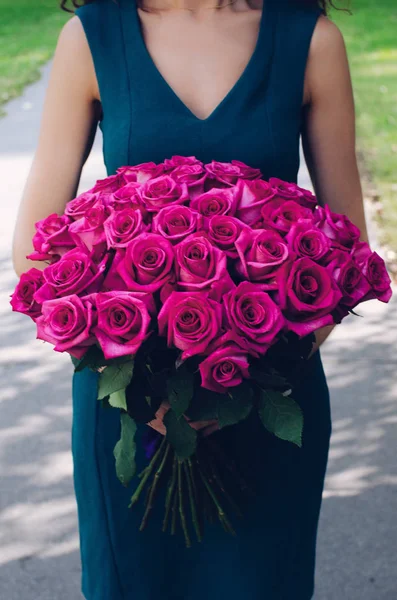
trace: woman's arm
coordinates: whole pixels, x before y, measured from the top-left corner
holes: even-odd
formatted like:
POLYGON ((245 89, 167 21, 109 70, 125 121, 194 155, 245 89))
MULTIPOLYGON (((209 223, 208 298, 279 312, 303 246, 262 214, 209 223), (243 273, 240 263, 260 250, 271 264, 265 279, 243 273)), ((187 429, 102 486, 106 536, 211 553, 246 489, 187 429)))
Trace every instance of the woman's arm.
MULTIPOLYGON (((351 79, 344 40, 338 28, 327 17, 320 17, 313 35, 306 72, 305 83, 303 145, 306 161, 320 205, 328 204, 332 211, 345 214, 361 231, 361 240, 369 242, 365 218, 362 192, 357 162, 355 144, 355 111, 351 79)), ((315 350, 322 344, 331 332, 334 326, 328 326, 316 332, 317 343, 315 350)))
POLYGON ((27 260, 26 255, 33 251, 32 240, 35 230, 34 223, 53 213, 62 214, 67 202, 76 195, 82 168, 92 146, 97 124, 99 103, 95 100, 97 84, 90 50, 79 18, 75 15, 64 26, 59 36, 44 104, 38 144, 21 200, 14 232, 12 252, 14 269, 18 276, 23 272, 34 266, 42 270, 47 264, 27 260))

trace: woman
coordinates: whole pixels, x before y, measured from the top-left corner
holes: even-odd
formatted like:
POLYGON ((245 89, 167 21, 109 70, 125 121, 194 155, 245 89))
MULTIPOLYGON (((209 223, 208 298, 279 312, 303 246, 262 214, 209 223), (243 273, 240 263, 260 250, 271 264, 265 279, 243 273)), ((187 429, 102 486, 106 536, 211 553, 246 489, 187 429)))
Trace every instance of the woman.
MULTIPOLYGON (((305 0, 265 0, 263 6, 249 6, 245 0, 228 0, 217 6, 214 0, 145 0, 139 7, 134 0, 95 0, 80 7, 60 33, 44 107, 40 139, 19 212, 13 245, 14 266, 18 275, 33 265, 24 258, 30 252, 35 222, 53 212, 62 213, 67 202, 76 195, 81 169, 90 151, 98 120, 104 135, 104 158, 109 176, 120 166, 150 161, 159 162, 173 155, 194 155, 205 162, 238 159, 261 169, 265 179, 273 176, 296 182, 299 160, 299 138, 302 133, 307 161, 320 203, 328 203, 334 211, 344 213, 362 230, 362 240, 367 240, 362 196, 355 155, 354 110, 350 77, 343 40, 336 26, 325 16, 328 3, 305 0)), ((115 476, 112 450, 120 434, 117 410, 105 411, 96 400, 97 375, 87 369, 73 376, 74 419, 72 443, 75 487, 78 506, 84 594, 88 600, 214 600, 222 595, 230 600, 308 600, 313 597, 316 536, 331 430, 329 394, 318 348, 330 332, 329 327, 317 333, 317 343, 295 395, 305 414, 304 444, 302 450, 267 433, 254 418, 214 433, 216 423, 196 423, 195 427, 220 438, 228 448, 238 448, 244 463, 260 476, 258 495, 249 505, 233 539, 217 527, 208 527, 203 543, 186 550, 180 535, 173 537, 159 533, 163 509, 156 510, 146 532, 139 533, 140 512, 126 508, 132 491, 121 486, 115 476)), ((162 433, 161 410, 151 426, 162 433)), ((141 448, 137 455, 138 468, 146 461, 141 448)), ((147 431, 147 425, 139 426, 139 436, 147 431)))

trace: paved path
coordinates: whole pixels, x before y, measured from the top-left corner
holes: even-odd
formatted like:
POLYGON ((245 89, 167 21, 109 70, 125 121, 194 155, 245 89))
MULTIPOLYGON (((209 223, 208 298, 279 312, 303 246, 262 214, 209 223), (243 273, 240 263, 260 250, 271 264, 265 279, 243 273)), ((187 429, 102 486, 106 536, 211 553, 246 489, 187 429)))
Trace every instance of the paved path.
MULTIPOLYGON (((0 442, 0 598, 10 600, 74 600, 81 597, 79 593, 80 566, 70 452, 71 394, 71 366, 67 357, 54 353, 49 346, 35 340, 34 329, 27 318, 10 312, 8 300, 16 280, 10 261, 11 237, 18 204, 37 140, 44 89, 49 69, 47 65, 42 80, 29 88, 24 96, 8 104, 8 116, 0 122, 0 172, 1 190, 0 251, 0 372, 2 376, 0 442)), ((333 435, 319 534, 316 600, 395 600, 397 596, 396 567, 395 563, 397 528, 395 515, 397 475, 396 471, 397 367, 397 295, 390 306, 370 301, 360 312, 365 316, 348 319, 324 346, 322 352, 332 397, 333 435)), ((82 189, 91 185, 94 179, 105 175, 101 154, 101 142, 98 137, 93 152, 85 168, 81 183, 82 189)), ((302 172, 302 182, 307 181, 307 174, 302 172)))

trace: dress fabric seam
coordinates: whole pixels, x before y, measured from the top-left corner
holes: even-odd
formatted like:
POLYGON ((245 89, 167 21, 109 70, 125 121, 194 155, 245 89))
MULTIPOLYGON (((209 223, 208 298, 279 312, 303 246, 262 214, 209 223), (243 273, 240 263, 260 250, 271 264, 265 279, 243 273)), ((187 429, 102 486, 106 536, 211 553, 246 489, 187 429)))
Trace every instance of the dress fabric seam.
POLYGON ((121 39, 122 48, 125 68, 127 80, 128 100, 129 111, 128 114, 128 133, 127 140, 126 159, 126 163, 129 167, 130 163, 131 141, 132 137, 132 90, 131 75, 126 50, 126 41, 123 23, 122 13, 122 9, 119 4, 118 10, 119 24, 121 39))

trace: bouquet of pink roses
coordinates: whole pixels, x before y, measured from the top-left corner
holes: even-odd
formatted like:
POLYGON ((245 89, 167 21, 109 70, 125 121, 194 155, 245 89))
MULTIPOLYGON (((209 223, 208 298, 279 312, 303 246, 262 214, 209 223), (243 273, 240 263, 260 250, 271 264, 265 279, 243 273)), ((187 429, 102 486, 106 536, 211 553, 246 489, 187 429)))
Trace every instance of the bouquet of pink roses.
POLYGON ((310 354, 316 329, 339 322, 359 304, 373 297, 387 303, 391 296, 390 280, 382 259, 360 240, 360 231, 348 218, 319 205, 311 192, 277 179, 263 180, 260 171, 237 161, 205 164, 193 157, 174 156, 160 164, 150 163, 123 167, 68 203, 63 215, 53 214, 36 224, 33 253, 27 258, 48 262, 43 271, 33 268, 22 275, 11 300, 13 310, 27 314, 37 323, 37 337, 53 344, 56 351, 71 353, 76 371, 86 367, 99 371, 98 400, 120 410, 121 436, 114 450, 116 471, 121 482, 128 485, 135 473, 135 422, 151 422, 163 401, 170 402, 164 421, 167 433, 159 443, 130 502, 133 506, 146 486, 146 505, 141 528, 145 526, 160 482, 166 483, 166 501, 163 530, 175 531, 175 514, 179 515, 187 546, 190 542, 186 513, 187 503, 198 540, 202 537, 202 506, 211 503, 226 531, 233 531, 224 503, 233 503, 223 485, 216 465, 221 453, 209 438, 200 438, 188 421, 217 418, 220 428, 236 424, 256 409, 265 428, 286 441, 302 445, 303 414, 293 395, 293 382, 301 364, 310 354), (285 372, 279 370, 279 356, 283 357, 285 372))

